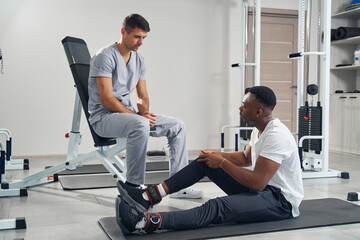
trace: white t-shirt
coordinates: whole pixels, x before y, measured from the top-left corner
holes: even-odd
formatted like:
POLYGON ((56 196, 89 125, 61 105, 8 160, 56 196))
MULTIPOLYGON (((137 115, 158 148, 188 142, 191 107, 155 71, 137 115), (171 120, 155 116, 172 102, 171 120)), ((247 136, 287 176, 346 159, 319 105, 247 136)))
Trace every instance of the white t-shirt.
POLYGON ((302 177, 302 172, 299 159, 297 146, 294 138, 289 130, 280 120, 276 118, 268 123, 266 127, 259 137, 259 130, 255 128, 252 132, 250 143, 252 160, 254 166, 259 155, 276 162, 280 164, 280 167, 267 184, 281 189, 281 192, 284 196, 292 205, 292 213, 293 217, 299 216, 299 206, 304 196, 302 177))

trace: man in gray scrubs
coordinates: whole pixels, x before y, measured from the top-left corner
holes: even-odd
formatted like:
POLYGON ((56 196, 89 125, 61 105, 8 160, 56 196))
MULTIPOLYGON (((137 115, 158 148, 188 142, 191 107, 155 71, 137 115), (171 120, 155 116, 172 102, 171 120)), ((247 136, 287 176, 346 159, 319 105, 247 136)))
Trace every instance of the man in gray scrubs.
MULTIPOLYGON (((142 44, 150 29, 148 22, 141 16, 137 14, 131 14, 125 18, 121 31, 122 37, 121 42, 116 42, 99 50, 91 60, 90 64, 89 85, 89 102, 88 106, 90 115, 89 120, 94 130, 99 136, 113 138, 127 138, 126 153, 127 172, 126 174, 127 184, 131 186, 139 186, 144 184, 145 174, 147 143, 149 135, 155 137, 166 136, 168 140, 170 165, 170 176, 174 175, 178 171, 188 165, 188 160, 186 142, 186 132, 184 123, 178 119, 162 115, 155 114, 149 111, 149 97, 147 91, 145 77, 145 66, 144 59, 137 51, 142 44), (131 102, 130 95, 135 88, 138 97, 137 106, 138 111, 136 111, 131 102)), ((201 198, 204 192, 195 190, 191 188, 187 188, 176 192, 171 196, 175 198, 201 198)))

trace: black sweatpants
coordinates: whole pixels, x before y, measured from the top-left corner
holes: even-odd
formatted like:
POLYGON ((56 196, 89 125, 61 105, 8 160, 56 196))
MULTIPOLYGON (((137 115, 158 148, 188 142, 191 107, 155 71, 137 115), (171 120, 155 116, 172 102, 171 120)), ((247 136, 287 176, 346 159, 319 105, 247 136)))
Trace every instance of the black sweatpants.
POLYGON ((160 213, 162 220, 161 229, 191 229, 204 227, 210 224, 217 224, 229 222, 240 222, 245 223, 267 221, 281 220, 285 219, 292 218, 292 206, 281 193, 280 189, 269 185, 261 192, 254 191, 247 188, 242 185, 221 169, 214 169, 210 168, 204 163, 195 161, 190 164, 174 175, 165 181, 171 193, 175 192, 192 185, 206 176, 225 192, 227 196, 212 199, 200 206, 187 210, 160 213))

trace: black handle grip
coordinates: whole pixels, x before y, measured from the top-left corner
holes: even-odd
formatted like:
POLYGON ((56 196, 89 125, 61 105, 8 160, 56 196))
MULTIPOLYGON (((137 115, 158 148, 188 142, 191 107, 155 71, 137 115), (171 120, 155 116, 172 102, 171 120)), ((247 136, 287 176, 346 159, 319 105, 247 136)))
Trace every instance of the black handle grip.
POLYGON ((232 64, 231 67, 239 67, 239 63, 234 63, 236 64, 232 64))
POLYGON ((235 137, 235 152, 238 152, 238 135, 236 132, 235 137))
POLYGON ((224 148, 224 133, 221 133, 221 148, 224 148))
POLYGON ((292 58, 301 57, 301 53, 299 52, 300 53, 295 53, 289 54, 289 58, 292 58))
POLYGON ((301 169, 303 169, 303 152, 302 147, 299 147, 298 149, 299 153, 299 157, 301 169))
POLYGON ((6 160, 9 161, 11 160, 12 148, 12 137, 10 137, 10 139, 6 141, 6 160))

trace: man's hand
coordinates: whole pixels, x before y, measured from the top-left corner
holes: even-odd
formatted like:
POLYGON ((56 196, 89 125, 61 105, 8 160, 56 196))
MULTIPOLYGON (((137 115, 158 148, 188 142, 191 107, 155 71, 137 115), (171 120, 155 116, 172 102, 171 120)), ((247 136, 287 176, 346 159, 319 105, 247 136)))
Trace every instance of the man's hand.
POLYGON ((151 127, 153 127, 155 125, 156 121, 156 115, 153 113, 151 113, 147 111, 146 111, 142 114, 141 115, 149 120, 150 126, 151 127))
POLYGON ((206 163, 208 167, 213 168, 213 169, 220 168, 223 163, 226 159, 222 156, 216 152, 211 151, 207 150, 202 150, 197 161, 200 162, 204 162, 206 163))
POLYGON ((207 154, 216 153, 214 151, 208 150, 201 150, 201 152, 199 156, 200 157, 201 157, 207 154))

